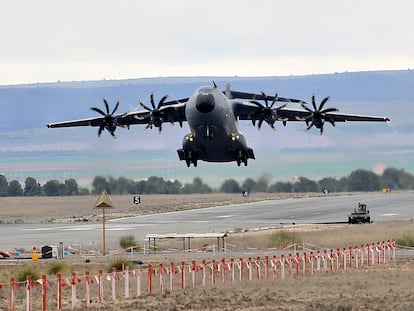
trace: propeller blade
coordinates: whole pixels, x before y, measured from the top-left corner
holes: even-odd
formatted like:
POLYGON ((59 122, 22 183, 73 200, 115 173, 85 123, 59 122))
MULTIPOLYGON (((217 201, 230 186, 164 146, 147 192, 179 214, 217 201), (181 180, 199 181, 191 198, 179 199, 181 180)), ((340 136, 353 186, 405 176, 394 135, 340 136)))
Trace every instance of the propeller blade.
POLYGON ((109 113, 109 105, 106 99, 104 98, 103 97, 103 102, 104 102, 106 109, 108 115, 109 113))
POLYGON ((111 114, 112 115, 115 113, 119 106, 119 100, 118 100, 111 114))
POLYGON ((104 116, 107 115, 100 109, 95 107, 91 107, 90 109, 104 116))
POLYGON ((321 101, 319 108, 319 110, 322 110, 323 107, 329 99, 330 97, 329 96, 325 98, 321 101))
POLYGON ((312 94, 312 98, 311 101, 312 99, 312 104, 315 111, 317 110, 316 104, 315 101, 315 94, 312 94))
POLYGON ((150 97, 150 102, 154 110, 155 108, 156 110, 154 99, 154 94, 155 93, 151 92, 150 97))
POLYGON ((334 112, 338 111, 338 109, 336 108, 328 108, 326 109, 325 109, 319 112, 323 114, 325 113, 334 112))
POLYGON ((162 97, 158 104, 158 109, 162 107, 163 105, 164 107, 164 103, 165 101, 168 97, 168 95, 166 95, 162 97))
POLYGON ((138 104, 143 108, 148 111, 151 111, 151 109, 140 101, 138 101, 138 104))

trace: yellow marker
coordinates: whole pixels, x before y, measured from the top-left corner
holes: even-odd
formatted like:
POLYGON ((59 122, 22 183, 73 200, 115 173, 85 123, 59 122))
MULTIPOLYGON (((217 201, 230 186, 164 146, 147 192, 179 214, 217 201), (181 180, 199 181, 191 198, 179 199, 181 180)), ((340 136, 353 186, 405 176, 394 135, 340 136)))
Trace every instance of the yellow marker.
POLYGON ((33 252, 32 256, 32 260, 33 262, 37 262, 38 260, 38 253, 37 252, 33 252))

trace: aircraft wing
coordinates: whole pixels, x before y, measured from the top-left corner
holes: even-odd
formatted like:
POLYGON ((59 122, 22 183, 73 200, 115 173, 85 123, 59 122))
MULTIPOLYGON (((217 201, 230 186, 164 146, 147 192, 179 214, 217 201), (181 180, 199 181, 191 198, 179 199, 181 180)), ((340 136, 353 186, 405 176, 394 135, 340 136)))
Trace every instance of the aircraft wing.
POLYGON ((242 92, 238 91, 234 91, 230 89, 230 85, 228 85, 227 84, 225 93, 229 99, 245 99, 255 101, 261 100, 270 101, 274 101, 272 100, 283 102, 301 103, 305 101, 298 99, 281 97, 277 96, 270 96, 266 95, 263 91, 261 94, 242 92))
MULTIPOLYGON (((358 121, 365 122, 370 122, 368 121, 377 122, 387 122, 391 120, 387 117, 362 115, 352 114, 344 114, 337 112, 331 112, 329 113, 324 113, 321 117, 328 121, 328 120, 332 120, 334 122, 358 121)), ((280 119, 287 121, 306 121, 306 119, 311 120, 312 115, 309 111, 297 109, 282 108, 276 111, 280 119)))
POLYGON ((299 102, 304 109, 295 109, 286 107, 286 104, 276 107, 267 104, 265 105, 255 101, 243 102, 233 101, 233 109, 236 117, 240 120, 251 120, 254 126, 258 122, 259 129, 264 121, 273 129, 276 121, 281 121, 285 126, 287 122, 294 121, 304 121, 308 127, 307 130, 314 126, 319 129, 322 134, 323 130, 323 125, 327 122, 334 126, 336 122, 358 121, 365 122, 386 122, 391 120, 386 117, 339 113, 337 108, 333 108, 321 109, 328 99, 325 99, 318 109, 314 104, 314 110, 308 108, 304 102, 299 102))
POLYGON ((150 108, 144 105, 145 110, 120 114, 113 113, 117 110, 118 102, 111 114, 107 103, 104 99, 107 113, 106 113, 98 108, 90 108, 103 116, 53 123, 47 124, 47 128, 73 127, 90 126, 95 127, 99 127, 98 137, 105 128, 113 137, 116 127, 124 127, 129 128, 130 125, 146 125, 146 128, 158 127, 161 131, 162 123, 169 122, 173 123, 178 121, 180 125, 186 120, 185 113, 185 106, 188 99, 182 99, 174 101, 165 102, 157 107, 150 108))

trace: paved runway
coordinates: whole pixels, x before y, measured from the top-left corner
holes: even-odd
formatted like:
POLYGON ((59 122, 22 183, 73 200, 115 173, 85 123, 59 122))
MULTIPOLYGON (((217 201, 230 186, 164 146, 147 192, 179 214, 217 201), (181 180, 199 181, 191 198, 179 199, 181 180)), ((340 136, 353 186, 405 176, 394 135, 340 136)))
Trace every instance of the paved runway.
MULTIPOLYGON (((323 197, 264 201, 253 203, 215 207, 197 210, 176 212, 112 220, 107 222, 106 230, 107 244, 109 248, 117 248, 120 236, 132 234, 137 241, 144 241, 147 233, 201 233, 230 231, 237 228, 246 229, 272 227, 290 223, 302 224, 313 223, 347 221, 347 216, 359 202, 366 203, 371 213, 371 219, 375 222, 394 220, 401 220, 414 219, 414 192, 391 193, 385 194, 381 193, 350 195, 330 195, 323 197)), ((17 248, 31 249, 33 245, 40 247, 44 245, 57 245, 62 241, 65 245, 72 244, 78 247, 101 249, 102 233, 102 223, 77 223, 73 224, 0 224, 0 250, 7 251, 17 248)))

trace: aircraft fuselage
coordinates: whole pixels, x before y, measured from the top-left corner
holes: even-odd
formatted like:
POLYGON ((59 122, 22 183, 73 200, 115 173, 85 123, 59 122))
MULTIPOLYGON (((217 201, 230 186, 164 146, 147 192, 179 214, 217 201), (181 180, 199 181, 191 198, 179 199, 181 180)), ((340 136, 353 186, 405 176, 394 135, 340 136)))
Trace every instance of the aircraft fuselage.
POLYGON ((180 160, 185 160, 188 167, 192 163, 195 167, 197 164, 197 160, 212 162, 227 162, 236 161, 239 166, 242 162, 247 166, 247 159, 250 158, 254 159, 253 149, 247 147, 245 137, 240 133, 237 120, 234 114, 231 101, 220 91, 215 87, 201 87, 188 100, 185 111, 186 116, 191 132, 183 138, 183 148, 177 150, 180 160))

